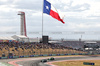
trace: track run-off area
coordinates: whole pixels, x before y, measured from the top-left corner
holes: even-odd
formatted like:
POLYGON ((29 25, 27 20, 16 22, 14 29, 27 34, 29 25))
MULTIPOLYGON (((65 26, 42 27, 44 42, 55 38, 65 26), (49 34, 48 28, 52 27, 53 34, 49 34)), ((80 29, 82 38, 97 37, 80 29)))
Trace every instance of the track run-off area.
POLYGON ((92 55, 88 56, 90 55, 84 56, 85 55, 81 56, 57 56, 43 57, 35 57, 27 58, 23 58, 9 59, 1 59, 0 62, 0 66, 57 66, 52 64, 52 63, 56 62, 67 61, 71 61, 84 60, 100 60, 100 56, 93 55, 92 57, 92 55), (43 59, 47 59, 52 57, 56 58, 54 59, 56 60, 50 61, 50 60, 44 63, 43 62, 39 62, 43 59))

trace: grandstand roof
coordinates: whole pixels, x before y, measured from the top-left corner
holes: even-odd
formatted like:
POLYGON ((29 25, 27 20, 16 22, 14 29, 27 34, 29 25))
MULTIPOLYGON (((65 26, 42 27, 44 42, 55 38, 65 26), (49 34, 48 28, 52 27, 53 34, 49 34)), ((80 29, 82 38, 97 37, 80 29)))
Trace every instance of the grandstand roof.
POLYGON ((91 43, 92 44, 93 43, 94 44, 98 42, 88 41, 83 43, 88 43, 86 44, 91 43))
POLYGON ((14 38, 10 37, 0 37, 0 40, 16 40, 14 38))
POLYGON ((29 38, 23 35, 15 35, 11 37, 15 38, 13 37, 24 38, 29 38))
POLYGON ((61 41, 49 41, 49 43, 61 43, 61 41))

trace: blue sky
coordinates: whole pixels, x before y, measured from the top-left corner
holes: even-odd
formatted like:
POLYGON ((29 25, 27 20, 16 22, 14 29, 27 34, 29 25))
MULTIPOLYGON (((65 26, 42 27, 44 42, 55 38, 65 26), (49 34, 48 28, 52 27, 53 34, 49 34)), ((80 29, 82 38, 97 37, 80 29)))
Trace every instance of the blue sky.
MULTIPOLYGON (((100 38, 99 34, 97 35, 96 36, 96 32, 100 32, 100 14, 100 0, 48 0, 59 12, 65 15, 64 22, 65 20, 65 24, 63 24, 57 20, 46 14, 43 15, 44 17, 44 34, 46 35, 50 35, 51 37, 62 38, 66 38, 66 39, 75 37, 73 38, 80 38, 80 35, 82 34, 84 39, 88 37, 88 39, 94 38, 95 36, 95 39, 100 39, 99 36, 100 38), (72 34, 74 32, 89 32, 91 31, 90 35, 84 35, 81 33, 77 34, 73 34, 73 37, 72 34), (68 32, 71 34, 52 34, 49 32, 68 32), (92 32, 95 32, 95 34, 92 34, 92 32), (94 37, 91 37, 92 36, 94 37)), ((18 11, 22 11, 26 13, 26 17, 27 31, 28 36, 33 38, 42 36, 41 35, 42 16, 42 1, 44 0, 0 0, 0 31, 1 35, 0 36, 11 36, 15 34, 19 35, 20 33, 20 16, 18 15, 18 11), (8 32, 16 32, 13 34, 8 34, 8 32)))

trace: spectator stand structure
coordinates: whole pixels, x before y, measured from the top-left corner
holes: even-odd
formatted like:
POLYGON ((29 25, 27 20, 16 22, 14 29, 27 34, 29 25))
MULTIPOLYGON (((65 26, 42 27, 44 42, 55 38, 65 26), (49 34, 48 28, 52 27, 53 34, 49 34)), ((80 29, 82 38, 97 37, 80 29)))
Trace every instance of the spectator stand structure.
POLYGON ((13 41, 10 42, 0 42, 0 50, 1 48, 0 52, 0 56, 1 58, 13 58, 11 57, 15 58, 22 57, 20 58, 25 57, 30 57, 45 56, 53 56, 68 55, 80 55, 84 54, 84 55, 88 53, 80 50, 76 50, 70 47, 65 46, 61 45, 54 43, 56 44, 46 43, 48 44, 38 43, 33 42, 29 43, 30 42, 26 43, 13 41), (5 57, 4 56, 4 55, 1 54, 5 54, 5 56, 5 57))

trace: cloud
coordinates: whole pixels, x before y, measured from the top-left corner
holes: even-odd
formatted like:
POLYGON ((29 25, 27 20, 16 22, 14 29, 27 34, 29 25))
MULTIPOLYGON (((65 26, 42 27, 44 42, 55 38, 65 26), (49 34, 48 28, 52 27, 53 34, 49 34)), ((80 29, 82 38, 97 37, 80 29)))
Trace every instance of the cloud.
POLYGON ((63 13, 63 11, 66 12, 80 12, 85 11, 90 9, 90 4, 86 3, 78 4, 73 5, 73 3, 76 1, 73 1, 75 0, 71 1, 63 3, 54 4, 52 5, 56 6, 56 8, 61 10, 63 13))
POLYGON ((90 6, 91 5, 85 3, 81 5, 70 6, 66 11, 79 12, 86 11, 84 10, 89 10, 90 6))
MULTIPOLYGON (((65 20, 65 24, 63 24, 59 21, 46 14, 43 14, 44 28, 44 32, 53 31, 83 31, 81 30, 85 31, 85 30, 89 31, 94 30, 99 31, 100 25, 99 26, 100 18, 100 8, 98 6, 100 5, 100 1, 98 0, 69 0, 65 1, 67 0, 49 0, 54 7, 59 11, 65 15, 64 22, 65 20)), ((27 32, 37 31, 41 32, 42 22, 42 0, 23 0, 25 1, 21 0, 0 0, 0 25, 1 31, 11 31, 20 32, 20 17, 21 16, 17 15, 18 11, 22 11, 25 12, 26 16, 27 32)), ((32 34, 29 35, 30 37, 34 34, 30 35, 32 34)))
POLYGON ((14 8, 21 9, 34 10, 38 10, 36 11, 41 10, 42 10, 42 1, 33 0, 27 1, 29 0, 24 0, 24 2, 21 0, 19 1, 15 3, 13 3, 17 6, 14 8))
POLYGON ((8 5, 14 2, 14 0, 0 0, 0 5, 8 5))
POLYGON ((80 4, 73 6, 72 5, 73 1, 71 2, 70 3, 70 4, 64 7, 64 11, 69 12, 80 12, 85 11, 90 9, 90 5, 86 3, 79 5, 80 4))

